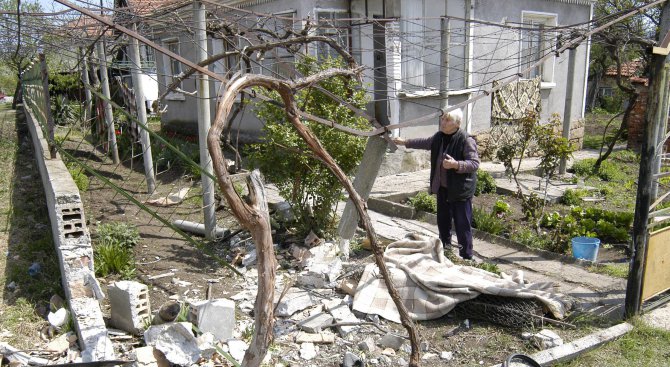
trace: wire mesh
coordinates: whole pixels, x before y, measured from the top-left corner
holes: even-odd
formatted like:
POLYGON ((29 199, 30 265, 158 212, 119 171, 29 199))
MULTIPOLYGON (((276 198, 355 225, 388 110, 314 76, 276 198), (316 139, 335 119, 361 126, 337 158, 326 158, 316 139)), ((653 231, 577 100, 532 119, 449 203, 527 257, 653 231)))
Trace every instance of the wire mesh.
POLYGON ((471 300, 459 303, 453 311, 456 316, 462 318, 481 320, 512 328, 523 328, 530 327, 541 324, 542 316, 544 316, 544 311, 542 305, 535 300, 518 298, 506 297, 484 294, 482 294, 471 300))

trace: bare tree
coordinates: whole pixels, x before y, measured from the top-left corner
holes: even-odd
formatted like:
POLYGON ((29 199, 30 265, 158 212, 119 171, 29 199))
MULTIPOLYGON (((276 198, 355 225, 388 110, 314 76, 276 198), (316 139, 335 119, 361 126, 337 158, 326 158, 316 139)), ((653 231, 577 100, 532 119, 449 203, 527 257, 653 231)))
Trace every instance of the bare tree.
POLYGON ((220 144, 220 137, 227 124, 236 96, 244 90, 253 87, 263 87, 278 92, 283 102, 287 118, 312 151, 333 173, 344 186, 353 202, 372 246, 376 263, 399 312, 402 324, 408 331, 412 348, 409 366, 418 366, 420 357, 418 333, 390 277, 364 202, 355 190, 351 182, 309 128, 301 122, 299 111, 294 98, 295 91, 318 83, 332 77, 355 77, 362 69, 331 69, 294 81, 285 80, 259 75, 247 74, 235 77, 230 80, 218 105, 215 120, 208 136, 208 148, 212 157, 215 172, 223 194, 230 206, 231 210, 243 226, 249 230, 257 246, 259 282, 255 310, 255 329, 251 344, 245 355, 243 362, 244 366, 259 366, 272 340, 274 286, 276 262, 273 251, 270 225, 268 216, 258 202, 258 198, 263 196, 263 190, 257 179, 248 183, 252 198, 251 203, 245 203, 237 194, 227 171, 223 154, 220 144))

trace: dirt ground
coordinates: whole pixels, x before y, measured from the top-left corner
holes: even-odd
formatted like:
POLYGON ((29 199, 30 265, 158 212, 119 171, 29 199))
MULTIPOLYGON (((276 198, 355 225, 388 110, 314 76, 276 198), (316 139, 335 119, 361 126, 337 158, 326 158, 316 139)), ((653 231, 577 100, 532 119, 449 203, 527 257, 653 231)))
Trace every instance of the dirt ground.
MULTIPOLYGON (((170 300, 188 300, 205 299, 208 286, 212 286, 212 296, 229 298, 243 290, 248 280, 238 276, 218 263, 210 256, 186 241, 163 223, 142 210, 98 178, 92 177, 90 188, 83 196, 90 230, 95 240, 96 229, 99 224, 120 221, 136 224, 142 238, 142 244, 135 248, 137 267, 137 280, 149 286, 151 306, 154 312, 170 300)), ((446 361, 439 358, 440 352, 453 352, 453 364, 478 366, 497 363, 513 352, 533 353, 537 350, 521 337, 521 330, 501 327, 482 321, 468 320, 466 328, 463 319, 450 314, 437 320, 418 323, 422 339, 428 343, 428 353, 435 353, 438 357, 422 362, 426 366, 443 365, 446 361)), ((377 327, 363 326, 360 331, 331 345, 319 345, 318 357, 308 362, 298 357, 300 345, 294 343, 292 334, 279 332, 272 349, 274 361, 288 360, 291 365, 339 366, 345 351, 361 354, 356 345, 368 336, 377 341, 383 335, 377 327)), ((144 193, 145 187, 140 161, 134 161, 132 171, 128 160, 121 166, 114 166, 100 151, 89 148, 81 141, 70 141, 65 145, 74 155, 86 159, 100 175, 128 191, 139 201, 144 201, 150 197, 144 193)), ((174 207, 149 207, 168 221, 183 219, 200 222, 202 217, 198 196, 200 184, 174 170, 159 174, 158 191, 152 199, 187 186, 193 188, 182 204, 174 207)), ((288 243, 279 243, 277 255, 284 266, 277 279, 293 277, 298 268, 286 249, 288 243)), ((398 351, 395 356, 382 357, 380 350, 375 353, 368 353, 367 358, 377 359, 381 365, 398 365, 409 359, 408 351, 398 351)), ((229 242, 205 242, 205 250, 229 260, 229 242)), ((220 226, 233 230, 240 226, 226 209, 216 211, 220 226)), ((361 250, 353 257, 347 267, 362 266, 373 261, 370 251, 361 250)), ((557 333, 567 340, 586 334, 590 327, 574 330, 558 328, 557 333)), ((252 317, 238 310, 238 331, 242 338, 245 327, 251 323, 252 317)), ((400 325, 380 320, 381 329, 406 334, 400 325)), ((291 330, 295 321, 279 319, 277 330, 291 330)), ((100 280, 105 285, 118 279, 114 277, 100 280)), ((131 344, 126 343, 118 350, 127 350, 131 344)), ((109 308, 103 304, 103 312, 109 314, 109 308)), ((249 237, 242 232, 242 239, 249 237)))

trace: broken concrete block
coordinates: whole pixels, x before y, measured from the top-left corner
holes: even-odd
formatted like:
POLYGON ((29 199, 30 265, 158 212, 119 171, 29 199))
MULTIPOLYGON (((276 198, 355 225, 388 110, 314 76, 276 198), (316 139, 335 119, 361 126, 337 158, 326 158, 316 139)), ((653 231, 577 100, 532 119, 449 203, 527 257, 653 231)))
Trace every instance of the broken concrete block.
POLYGON ((303 267, 307 261, 312 255, 308 249, 304 247, 298 245, 292 244, 289 249, 292 256, 293 256, 303 267))
POLYGON ((318 313, 299 322, 297 325, 300 329, 310 333, 319 333, 322 329, 326 328, 333 323, 334 318, 330 315, 325 313, 318 313))
POLYGON ((367 337, 366 339, 358 343, 358 348, 362 351, 372 353, 374 353, 377 349, 375 342, 371 337, 367 337))
POLYGON ((189 323, 172 323, 156 338, 155 348, 163 353, 168 361, 174 364, 180 365, 189 366, 197 362, 200 357, 200 349, 198 346, 197 341, 192 331, 189 323))
POLYGON ((241 340, 234 339, 232 340, 228 340, 227 343, 230 355, 236 360, 241 363, 244 357, 245 352, 248 348, 248 346, 245 342, 241 340))
POLYGON ((119 281, 108 287, 108 292, 111 309, 111 323, 117 328, 139 336, 144 326, 151 318, 148 289, 147 285, 132 281, 119 281))
POLYGON ((315 298, 308 292, 297 288, 290 288, 277 306, 276 311, 276 316, 289 317, 294 313, 305 309, 314 305, 316 302, 315 298))
POLYGON ((309 360, 313 359, 317 355, 317 351, 315 345, 312 343, 302 343, 301 345, 300 352, 300 356, 302 359, 309 360))
POLYGON ((105 325, 102 313, 99 306, 98 301, 91 298, 77 298, 75 299, 70 299, 70 309, 77 328, 78 338, 80 345, 86 346, 81 355, 81 362, 87 362, 105 360, 111 360, 116 358, 116 354, 114 350, 114 346, 108 335, 108 330, 105 325))
POLYGON ((306 238, 305 237, 304 244, 309 248, 311 248, 319 245, 324 241, 316 235, 313 231, 310 231, 310 232, 306 238))
POLYGON ((345 367, 351 367, 362 366, 364 365, 362 360, 356 355, 352 353, 347 351, 344 357, 342 366, 345 367))
POLYGON ((206 359, 210 359, 216 351, 216 346, 215 336, 209 332, 205 332, 195 339, 200 350, 200 354, 202 358, 206 359))
MULTIPOLYGON (((350 308, 346 304, 342 304, 340 299, 339 304, 336 302, 328 301, 324 302, 327 311, 332 315, 335 320, 335 323, 356 323, 361 321, 351 312, 350 308)), ((336 326, 337 330, 342 337, 345 337, 351 333, 359 328, 358 326, 336 326)))
POLYGON ((440 354, 440 358, 444 360, 449 361, 453 359, 453 352, 443 351, 440 354))
POLYGON ((245 267, 249 267, 255 265, 257 260, 257 253, 255 249, 253 249, 246 254, 245 254, 242 260, 242 265, 245 267))
POLYGON ((69 349, 70 345, 69 338, 73 333, 69 332, 68 333, 59 335, 59 336, 49 342, 45 348, 47 351, 54 352, 60 355, 69 349))
POLYGON ((423 361, 424 360, 431 360, 437 358, 437 354, 433 353, 427 353, 422 356, 423 361))
POLYGON ((316 288, 333 288, 337 286, 336 280, 342 271, 342 261, 338 258, 333 259, 328 259, 324 261, 314 260, 308 265, 305 271, 301 272, 297 279, 297 284, 307 287, 316 288))
POLYGON ((235 302, 228 299, 217 299, 213 300, 198 301, 190 303, 190 308, 188 320, 197 326, 203 332, 210 332, 219 340, 226 340, 232 337, 235 326, 235 302))
POLYGON ((330 344, 334 343, 335 339, 335 335, 331 333, 325 333, 327 332, 315 334, 303 332, 299 332, 296 337, 295 342, 300 344, 302 343, 325 344, 330 344))
POLYGON ((547 329, 543 329, 538 333, 532 336, 531 342, 539 348, 544 350, 545 349, 552 348, 558 346, 563 345, 563 341, 562 338, 552 331, 547 329))
POLYGON ((357 282, 354 281, 350 279, 343 279, 339 284, 339 289, 344 293, 353 297, 355 294, 357 286, 357 282))
POLYGON ((405 341, 405 338, 391 333, 387 333, 380 341, 379 344, 384 348, 392 348, 393 350, 397 350, 401 348, 405 341))
MULTIPOLYGON (((159 325, 152 325, 144 332, 143 336, 146 346, 154 346, 159 336, 168 328, 174 324, 163 324, 159 325)), ((186 324, 183 326, 190 328, 192 327, 192 324, 188 322, 180 323, 181 324, 186 324)))
POLYGON ((165 357, 163 353, 150 346, 134 348, 136 361, 138 367, 169 367, 170 363, 165 357))

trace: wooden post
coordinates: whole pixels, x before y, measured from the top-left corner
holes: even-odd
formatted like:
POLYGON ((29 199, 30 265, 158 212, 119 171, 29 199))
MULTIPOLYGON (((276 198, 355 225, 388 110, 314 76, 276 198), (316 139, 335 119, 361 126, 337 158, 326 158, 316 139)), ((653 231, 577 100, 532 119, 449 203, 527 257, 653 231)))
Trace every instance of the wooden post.
MULTIPOLYGON (((648 230, 649 209, 651 202, 651 188, 653 164, 657 153, 655 135, 659 124, 667 120, 668 112, 662 110, 663 102, 659 100, 662 95, 668 96, 668 70, 666 66, 667 56, 653 54, 651 63, 649 92, 647 100, 647 110, 645 115, 644 138, 641 149, 639 176, 633 228, 633 252, 628 279, 625 303, 625 317, 629 318, 639 314, 642 301, 641 297, 644 266, 649 235, 648 230)), ((670 3, 665 1, 661 13, 660 36, 665 35, 670 27, 670 3)))
POLYGON ((41 74, 43 90, 44 106, 44 116, 46 119, 49 151, 51 160, 56 158, 56 150, 54 134, 54 120, 51 111, 50 95, 49 91, 48 74, 46 61, 44 53, 40 53, 39 58, 41 66, 41 74))
MULTIPOLYGON (((155 191, 156 185, 152 155, 151 145, 147 122, 146 104, 142 82, 141 71, 141 61, 139 47, 139 43, 137 39, 131 37, 131 43, 129 46, 129 54, 131 61, 131 71, 136 104, 138 121, 141 126, 139 131, 143 156, 143 161, 147 186, 147 192, 150 194, 155 191)), ((135 31, 136 26, 134 23, 133 27, 135 31)))

